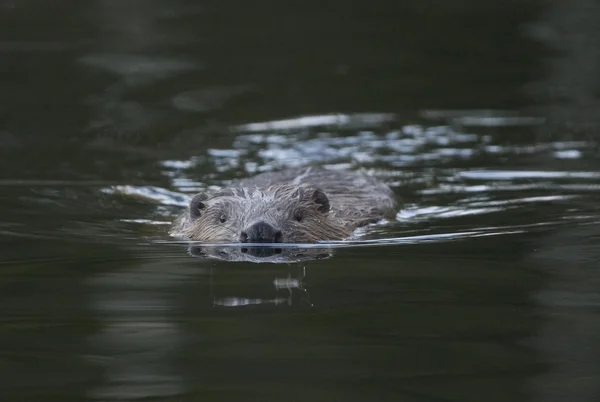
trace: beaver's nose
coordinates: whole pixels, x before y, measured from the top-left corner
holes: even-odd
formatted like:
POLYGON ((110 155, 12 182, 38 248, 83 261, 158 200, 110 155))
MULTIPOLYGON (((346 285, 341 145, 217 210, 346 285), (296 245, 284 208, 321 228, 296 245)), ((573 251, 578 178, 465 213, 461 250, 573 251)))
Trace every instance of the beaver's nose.
POLYGON ((283 240, 283 236, 281 231, 276 229, 272 226, 267 223, 261 221, 254 224, 247 229, 241 232, 240 238, 240 242, 245 243, 281 243, 283 240))

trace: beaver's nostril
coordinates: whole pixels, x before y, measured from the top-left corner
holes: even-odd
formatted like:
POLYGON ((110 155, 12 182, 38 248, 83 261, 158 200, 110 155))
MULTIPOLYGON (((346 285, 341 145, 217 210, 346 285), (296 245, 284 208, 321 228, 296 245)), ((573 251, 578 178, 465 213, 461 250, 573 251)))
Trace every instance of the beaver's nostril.
POLYGON ((267 243, 282 242, 283 238, 282 232, 276 229, 271 225, 263 221, 261 221, 252 225, 240 233, 240 243, 267 243))

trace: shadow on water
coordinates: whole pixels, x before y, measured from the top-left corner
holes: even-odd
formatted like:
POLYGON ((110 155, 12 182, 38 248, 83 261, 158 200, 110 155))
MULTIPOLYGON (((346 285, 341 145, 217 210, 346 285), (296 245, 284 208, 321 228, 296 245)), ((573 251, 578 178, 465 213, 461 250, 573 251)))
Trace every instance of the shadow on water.
POLYGON ((600 169, 597 156, 598 44, 597 4, 591 0, 528 2, 340 2, 284 4, 280 2, 194 2, 180 0, 78 1, 0 1, 0 71, 3 79, 0 118, 0 399, 8 401, 256 400, 439 401, 596 401, 600 392, 598 292, 600 169), (178 242, 168 237, 168 228, 196 192, 226 187, 231 180, 265 171, 312 164, 344 170, 361 170, 390 184, 401 205, 395 220, 360 229, 350 240, 313 245, 214 245, 178 242))

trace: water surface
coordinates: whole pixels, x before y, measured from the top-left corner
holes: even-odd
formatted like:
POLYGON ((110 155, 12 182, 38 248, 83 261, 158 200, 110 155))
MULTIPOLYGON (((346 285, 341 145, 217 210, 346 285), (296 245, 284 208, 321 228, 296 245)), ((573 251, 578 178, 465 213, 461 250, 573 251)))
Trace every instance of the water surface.
POLYGON ((596 77, 593 70, 595 25, 587 19, 583 0, 564 5, 506 2, 476 3, 332 2, 289 6, 269 1, 257 3, 162 1, 64 1, 59 5, 31 0, 0 3, 2 97, 0 137, 0 396, 7 401, 257 400, 440 401, 595 401, 599 395, 598 260, 600 173, 595 137, 596 77), (389 183, 401 204, 396 219, 360 230, 348 243, 321 245, 319 258, 283 263, 234 262, 196 256, 167 235, 169 225, 195 192, 228 185, 229 180, 269 170, 313 164, 333 169, 361 170, 389 183), (585 40, 554 34, 567 28, 577 30, 585 40))

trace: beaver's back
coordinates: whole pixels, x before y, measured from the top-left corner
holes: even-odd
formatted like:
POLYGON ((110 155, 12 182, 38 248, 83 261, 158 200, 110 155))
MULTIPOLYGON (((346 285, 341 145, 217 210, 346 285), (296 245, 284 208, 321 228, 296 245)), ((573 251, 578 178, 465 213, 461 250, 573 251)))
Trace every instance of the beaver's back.
POLYGON ((296 168, 275 172, 268 172, 249 178, 236 181, 232 183, 232 187, 256 187, 263 188, 282 185, 317 188, 325 192, 330 201, 331 210, 336 217, 346 220, 354 221, 354 225, 359 226, 377 221, 383 218, 390 218, 395 216, 395 209, 396 205, 393 193, 389 187, 375 178, 361 173, 332 170, 314 167, 296 168))

